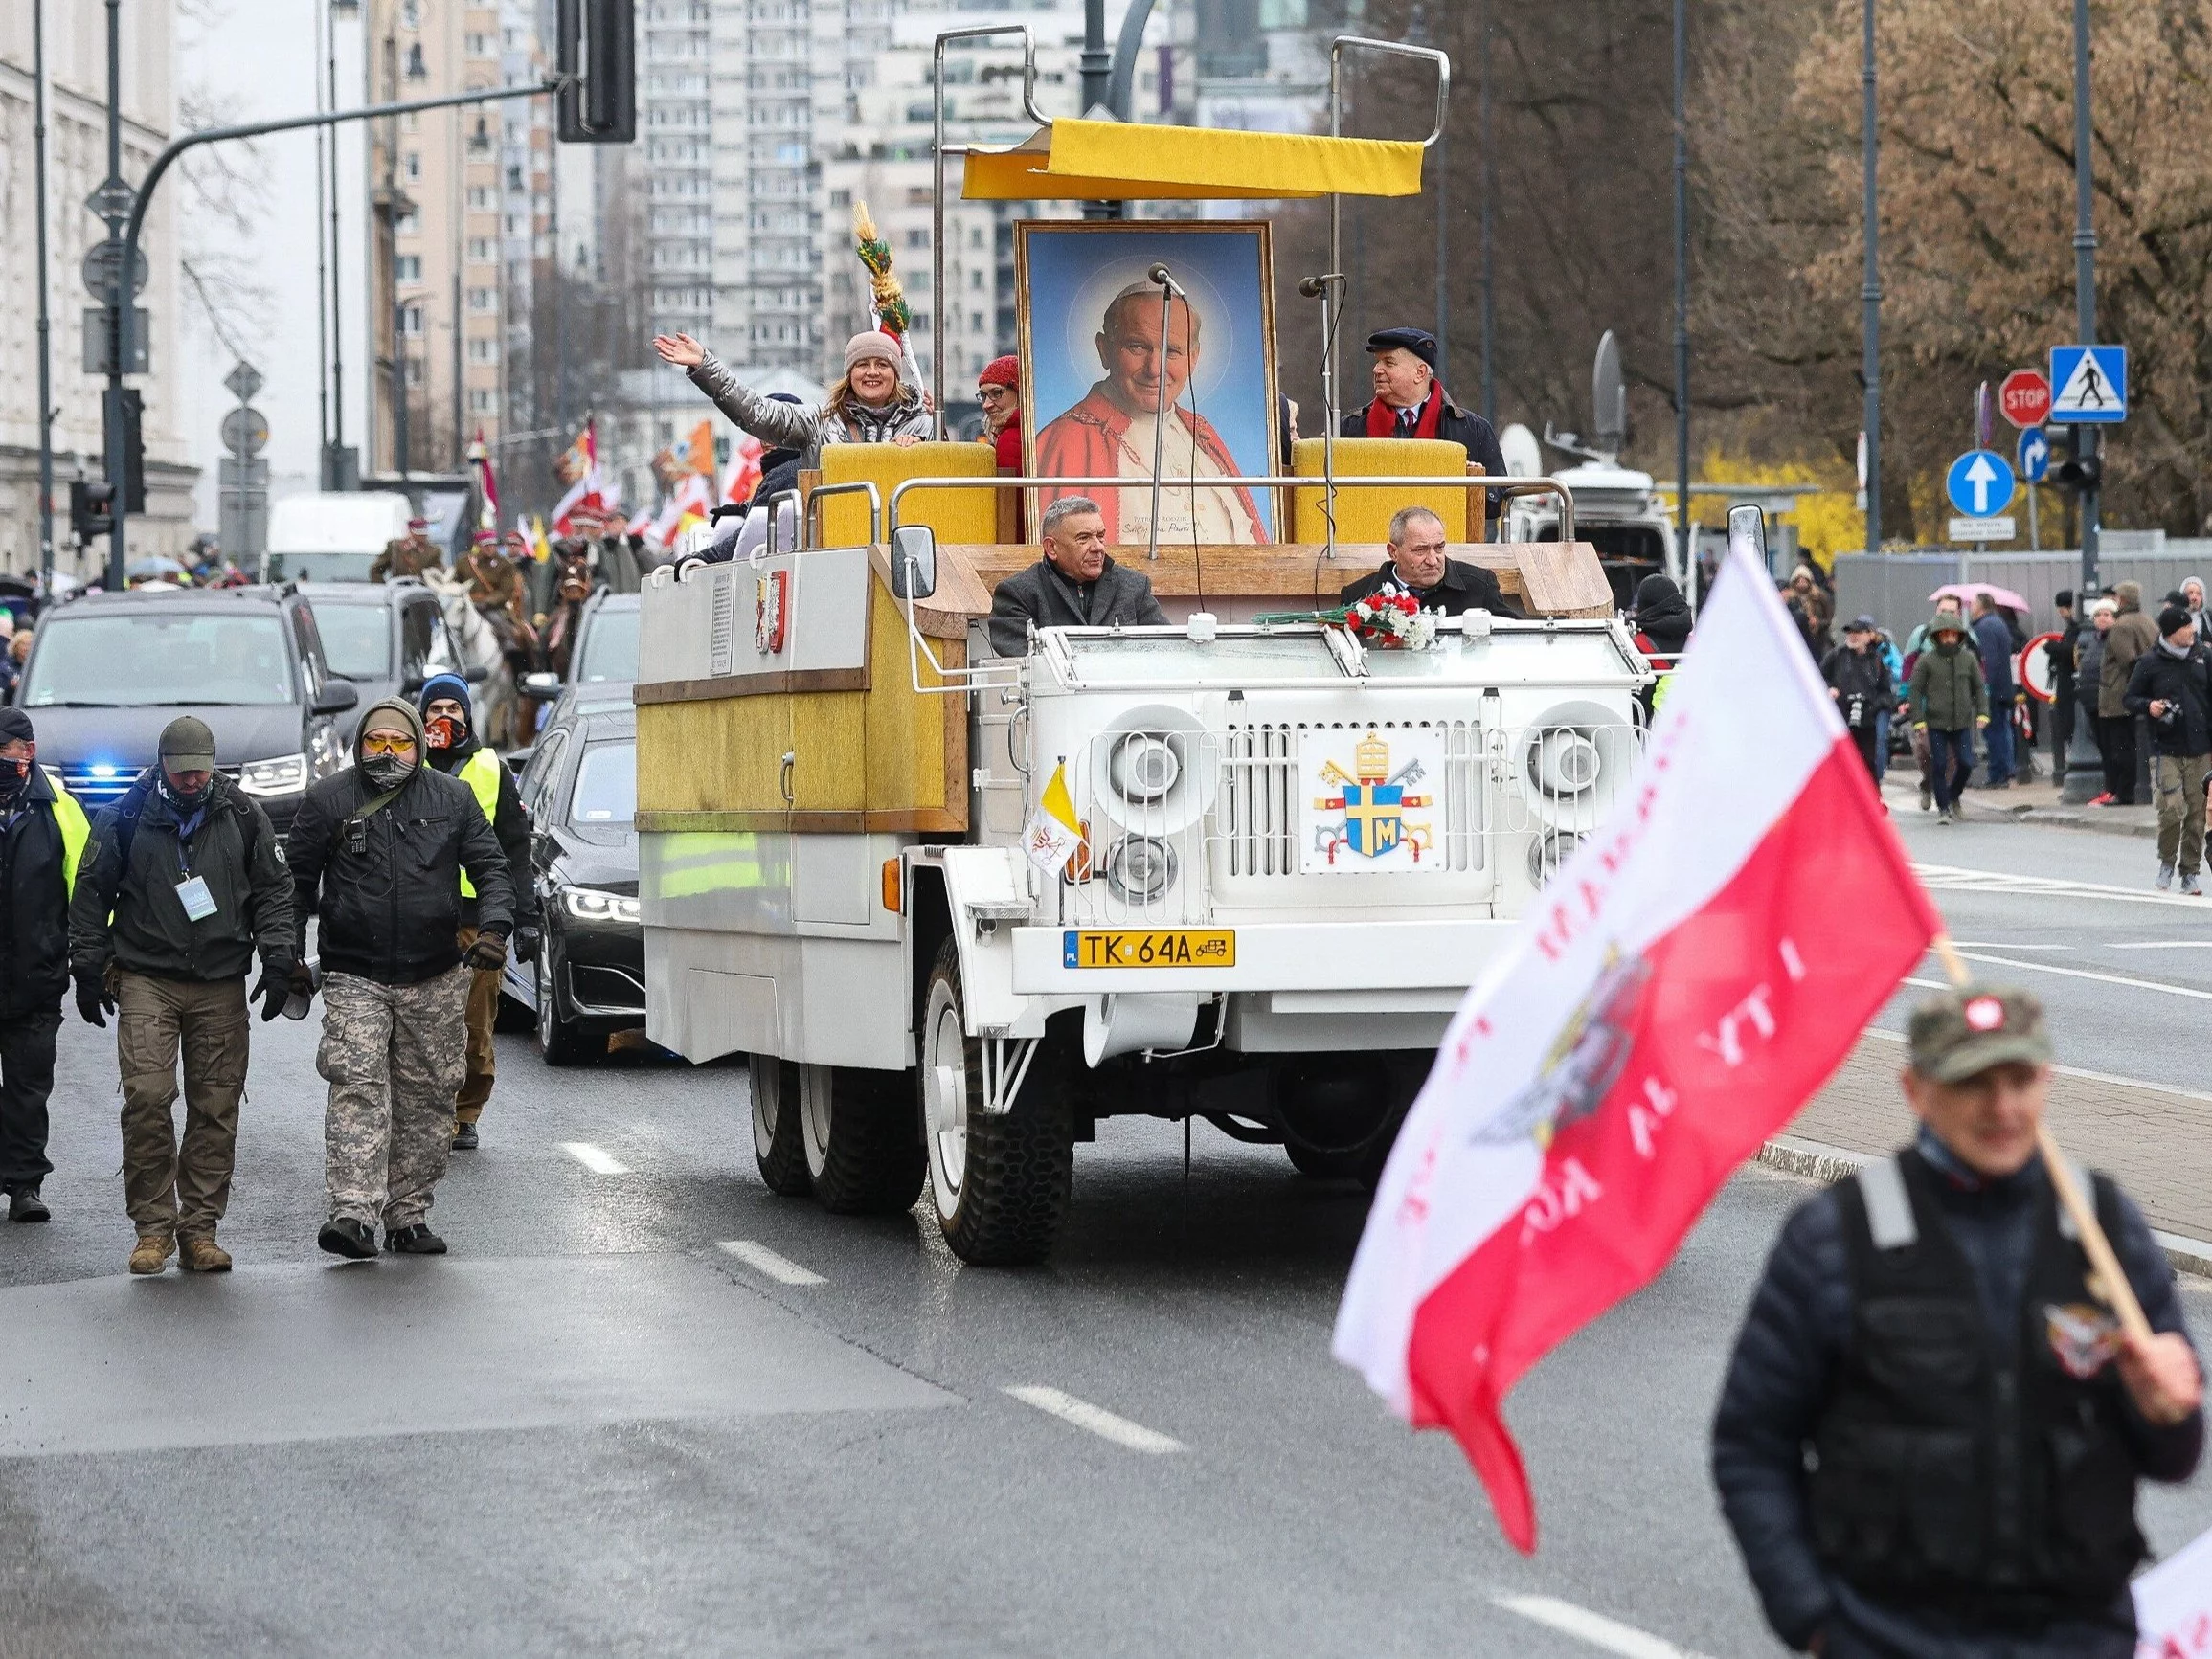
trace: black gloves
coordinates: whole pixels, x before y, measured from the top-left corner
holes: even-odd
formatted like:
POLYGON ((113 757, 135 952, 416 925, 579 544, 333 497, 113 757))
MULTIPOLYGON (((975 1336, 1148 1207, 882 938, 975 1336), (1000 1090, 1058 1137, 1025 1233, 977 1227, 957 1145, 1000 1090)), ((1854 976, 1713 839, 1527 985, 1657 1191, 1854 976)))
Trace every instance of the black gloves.
POLYGON ((478 971, 497 971, 503 968, 507 959, 508 944, 506 936, 496 931, 481 931, 464 955, 463 960, 471 968, 478 971))
POLYGON ((114 1011, 117 1007, 117 1000, 105 991, 103 973, 84 970, 75 975, 76 999, 80 1016, 93 1026, 103 1029, 107 1025, 102 1010, 114 1011))
POLYGON ((272 1021, 281 1015, 290 995, 293 970, 289 965, 281 970, 274 964, 264 963, 262 973, 249 995, 261 1002, 261 1019, 263 1022, 272 1021))
POLYGON ((519 962, 528 963, 536 961, 540 951, 542 936, 539 928, 525 925, 517 928, 511 941, 513 957, 519 962))

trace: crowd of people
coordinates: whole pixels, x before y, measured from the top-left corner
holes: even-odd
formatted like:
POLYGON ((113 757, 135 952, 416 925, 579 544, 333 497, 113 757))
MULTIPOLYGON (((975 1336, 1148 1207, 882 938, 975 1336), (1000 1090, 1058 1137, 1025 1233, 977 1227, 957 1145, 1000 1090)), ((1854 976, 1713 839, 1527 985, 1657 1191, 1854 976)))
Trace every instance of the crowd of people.
POLYGON ((317 1066, 327 1083, 325 1251, 356 1260, 390 1253, 445 1254, 428 1216, 451 1150, 471 1150, 492 1084, 491 1027, 508 953, 530 961, 539 940, 526 817, 508 769, 473 737, 467 683, 439 674, 412 701, 379 701, 358 722, 351 765, 310 787, 282 841, 262 806, 219 770, 215 737, 201 719, 182 715, 161 731, 155 760, 121 798, 90 818, 36 758, 35 727, 24 709, 0 706, 0 883, 11 924, 0 941, 0 1186, 14 1222, 47 1222, 48 1112, 64 996, 95 1028, 114 1020, 122 1093, 123 1202, 135 1232, 128 1270, 158 1275, 173 1255, 188 1271, 224 1272, 233 1262, 216 1236, 228 1205, 250 1055, 251 1017, 305 1019, 318 994, 325 1006, 317 1066), (316 959, 304 953, 309 919, 318 919, 316 959))

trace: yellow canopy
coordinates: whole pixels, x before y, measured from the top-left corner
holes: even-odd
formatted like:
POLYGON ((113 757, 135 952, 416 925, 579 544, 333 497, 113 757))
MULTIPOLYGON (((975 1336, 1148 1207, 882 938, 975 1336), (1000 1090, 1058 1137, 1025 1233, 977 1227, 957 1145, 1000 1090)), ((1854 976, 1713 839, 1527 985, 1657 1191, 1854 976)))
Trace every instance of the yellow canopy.
POLYGON ((1010 151, 966 154, 961 195, 967 200, 1294 199, 1331 194, 1399 196, 1420 194, 1422 147, 1418 143, 1069 119, 1057 120, 1010 151))

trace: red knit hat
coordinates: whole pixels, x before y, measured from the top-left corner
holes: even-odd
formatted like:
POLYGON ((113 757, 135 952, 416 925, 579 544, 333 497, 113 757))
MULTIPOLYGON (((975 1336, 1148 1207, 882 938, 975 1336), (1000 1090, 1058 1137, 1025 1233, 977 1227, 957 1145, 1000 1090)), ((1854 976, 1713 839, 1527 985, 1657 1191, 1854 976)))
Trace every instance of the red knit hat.
POLYGON ((977 386, 999 386, 1017 390, 1019 381, 1019 367, 1017 358, 1012 355, 1003 355, 990 361, 979 373, 977 386))

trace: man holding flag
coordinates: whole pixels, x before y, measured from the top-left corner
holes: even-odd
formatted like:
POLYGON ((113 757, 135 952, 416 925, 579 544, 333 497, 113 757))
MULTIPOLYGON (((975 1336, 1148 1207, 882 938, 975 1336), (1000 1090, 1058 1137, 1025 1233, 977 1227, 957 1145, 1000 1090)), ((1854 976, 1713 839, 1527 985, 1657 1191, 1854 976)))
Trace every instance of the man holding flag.
POLYGON ((1787 1223, 1755 1296, 1731 1365, 1714 1427, 1714 1478, 1771 1625, 1787 1644, 1836 1659, 1851 1655, 2129 1659, 2137 1630, 2128 1579, 2147 1552, 2133 1514, 2137 1480, 2183 1481, 2194 1470, 2202 1444, 2201 1382, 2169 1267, 2138 1209, 2104 1176, 2094 1179, 2094 1209, 2140 1309, 2141 1327, 2101 1304, 2088 1255, 2038 1153, 2052 1055, 2041 1006, 2027 992, 1970 986, 1933 998, 1914 1013, 1903 1089, 1920 1127, 1914 1145, 1805 1202, 1787 1223))

